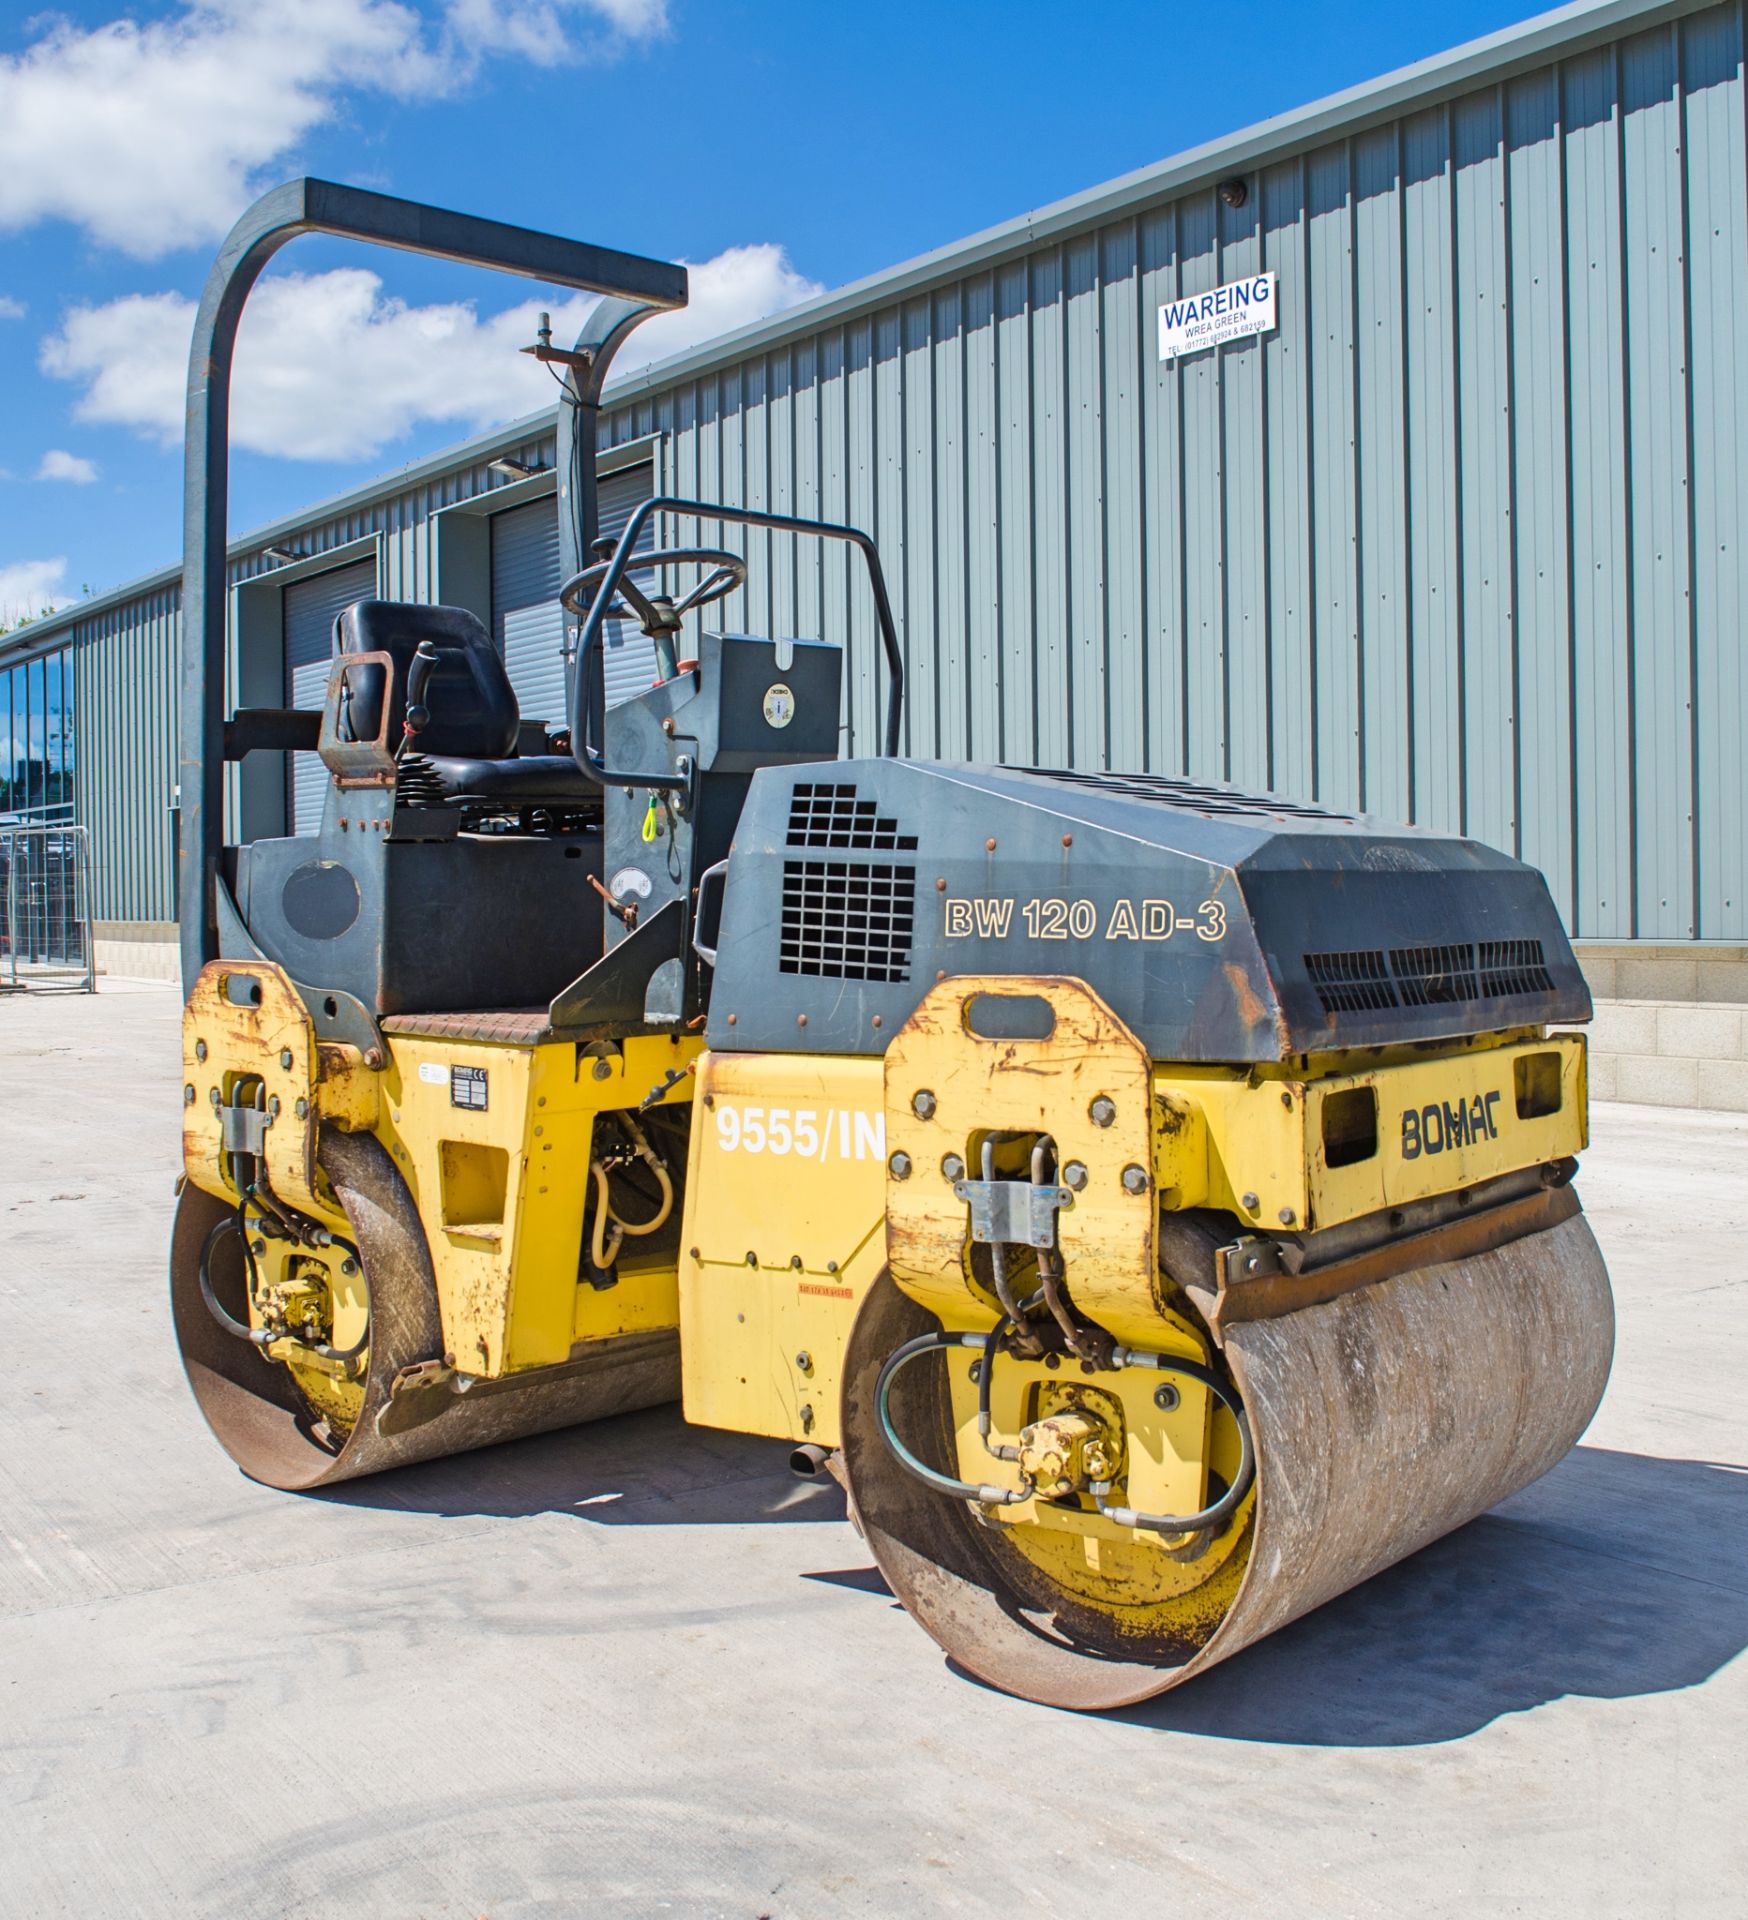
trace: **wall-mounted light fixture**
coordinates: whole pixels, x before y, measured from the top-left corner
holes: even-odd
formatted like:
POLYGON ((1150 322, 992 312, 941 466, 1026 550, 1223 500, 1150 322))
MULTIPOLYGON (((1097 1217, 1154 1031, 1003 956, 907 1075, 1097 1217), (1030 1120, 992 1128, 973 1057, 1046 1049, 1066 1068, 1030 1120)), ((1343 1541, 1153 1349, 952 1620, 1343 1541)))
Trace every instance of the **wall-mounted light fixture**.
POLYGON ((280 566, 287 565, 300 561, 309 556, 297 550, 281 546, 268 546, 262 550, 264 558, 280 566))
POLYGON ((1245 205, 1249 197, 1249 189, 1247 181, 1240 177, 1231 177, 1220 182, 1216 188, 1217 197, 1227 208, 1238 209, 1245 205))
POLYGON ((543 467, 530 464, 510 456, 501 456, 488 462, 488 469, 514 479, 528 478, 548 470, 543 467))

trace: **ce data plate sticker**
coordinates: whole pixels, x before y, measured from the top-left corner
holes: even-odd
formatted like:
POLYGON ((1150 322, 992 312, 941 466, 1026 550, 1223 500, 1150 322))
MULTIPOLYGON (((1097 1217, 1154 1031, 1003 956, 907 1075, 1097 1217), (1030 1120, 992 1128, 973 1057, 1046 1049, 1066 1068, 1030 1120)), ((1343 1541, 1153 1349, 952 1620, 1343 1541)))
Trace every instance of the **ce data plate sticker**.
POLYGON ((485 1112, 488 1106, 488 1083, 487 1070, 479 1067, 455 1065, 450 1068, 450 1095, 452 1107, 485 1112))

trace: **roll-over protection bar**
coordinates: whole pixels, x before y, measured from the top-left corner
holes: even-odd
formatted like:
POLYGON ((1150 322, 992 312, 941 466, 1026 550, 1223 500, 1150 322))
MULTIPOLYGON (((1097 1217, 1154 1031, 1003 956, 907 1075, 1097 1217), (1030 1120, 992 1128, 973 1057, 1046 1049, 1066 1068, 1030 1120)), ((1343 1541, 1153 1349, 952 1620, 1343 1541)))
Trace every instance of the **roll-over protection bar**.
MULTIPOLYGON (((306 177, 269 191, 242 215, 224 242, 206 280, 193 332, 187 390, 184 505, 183 640, 179 711, 180 840, 178 866, 182 972, 186 991, 217 950, 215 890, 223 834, 228 506, 228 439, 230 380, 237 327, 251 289, 268 260, 290 239, 317 232, 484 267, 555 285, 609 295, 612 309, 593 316, 566 382, 568 397, 580 404, 566 409, 561 432, 591 440, 601 382, 611 350, 647 314, 687 304, 687 270, 673 264, 306 177)), ((563 488, 587 519, 581 543, 593 532, 593 449, 570 440, 563 488)))

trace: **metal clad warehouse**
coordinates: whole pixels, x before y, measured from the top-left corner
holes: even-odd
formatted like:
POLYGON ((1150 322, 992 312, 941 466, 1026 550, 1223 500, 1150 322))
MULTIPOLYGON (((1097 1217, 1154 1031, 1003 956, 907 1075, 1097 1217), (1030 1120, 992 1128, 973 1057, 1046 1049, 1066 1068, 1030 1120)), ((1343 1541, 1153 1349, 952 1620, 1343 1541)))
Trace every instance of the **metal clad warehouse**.
MULTIPOLYGON (((1617 2, 1568 9, 1027 217, 620 382, 610 390, 611 527, 649 487, 853 520, 876 534, 895 593, 909 659, 908 749, 921 754, 1210 775, 1466 832, 1541 866, 1605 996, 1744 1000, 1748 909, 1745 465, 1748 461, 1748 145, 1744 136, 1744 6, 1617 2), (1158 309, 1271 271, 1279 293, 1274 331, 1160 359, 1158 309)), ((389 596, 452 599, 487 618, 541 718, 560 685, 551 473, 506 480, 495 457, 551 469, 552 422, 507 428, 239 542, 233 569, 238 692, 245 703, 277 704, 309 645, 298 606, 325 603, 320 576, 344 565, 389 596)), ((174 580, 171 572, 33 626, 18 652, 70 648, 79 760, 70 803, 95 837, 99 913, 114 940, 169 940, 174 580)), ((750 586, 723 608, 723 624, 847 640, 851 744, 874 742, 873 622, 844 556, 755 533, 750 586)), ((279 772, 250 766, 243 803, 256 832, 285 819, 279 772)), ((636 685, 641 659, 621 648, 619 685, 636 685)), ((735 529, 679 527, 740 545, 735 529)))

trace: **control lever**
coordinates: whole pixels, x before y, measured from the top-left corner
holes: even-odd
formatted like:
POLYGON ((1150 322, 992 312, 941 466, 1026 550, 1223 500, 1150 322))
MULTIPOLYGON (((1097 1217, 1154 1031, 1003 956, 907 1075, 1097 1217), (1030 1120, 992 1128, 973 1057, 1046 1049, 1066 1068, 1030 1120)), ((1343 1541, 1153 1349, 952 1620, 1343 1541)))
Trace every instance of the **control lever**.
POLYGON ((395 751, 397 761, 410 741, 429 726, 430 714, 425 698, 431 676, 438 663, 438 651, 429 637, 419 640, 408 674, 407 699, 403 719, 402 738, 395 751))

